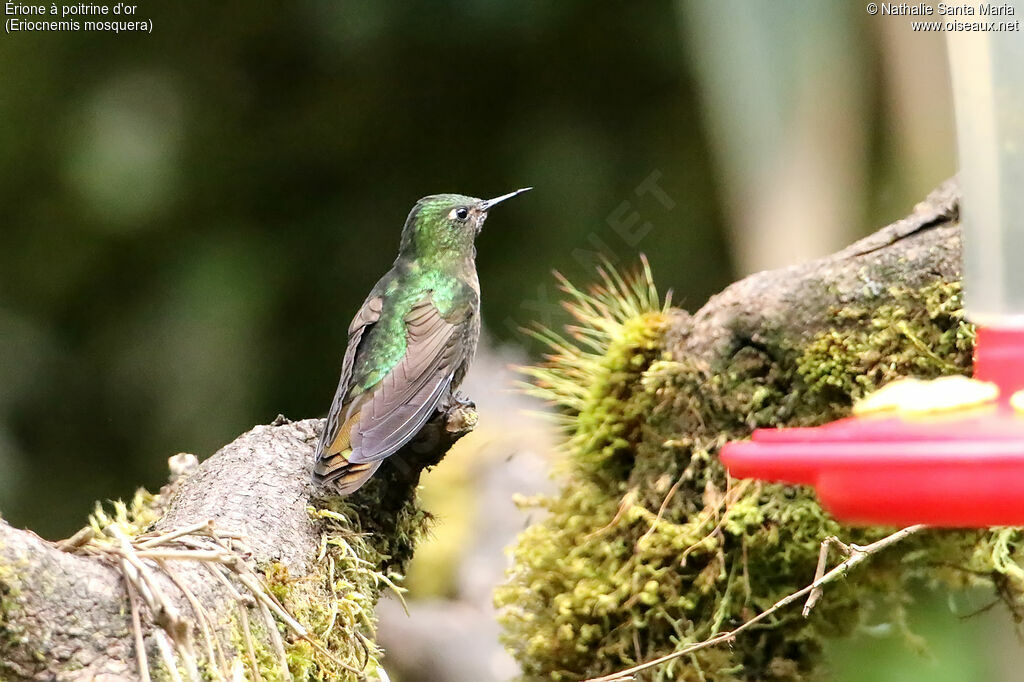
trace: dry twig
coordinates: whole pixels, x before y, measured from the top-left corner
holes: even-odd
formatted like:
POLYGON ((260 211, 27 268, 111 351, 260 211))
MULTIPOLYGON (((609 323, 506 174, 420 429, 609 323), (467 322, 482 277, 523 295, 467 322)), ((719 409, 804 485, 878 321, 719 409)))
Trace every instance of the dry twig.
POLYGON ((279 620, 296 636, 309 642, 317 652, 352 672, 361 673, 336 658, 299 623, 269 591, 262 578, 246 563, 252 552, 241 535, 216 530, 211 520, 178 528, 130 537, 114 523, 102 529, 106 539, 87 528, 62 543, 60 547, 65 551, 111 558, 121 571, 128 591, 140 678, 145 682, 150 679, 141 608, 145 606, 153 623, 159 626, 152 634, 154 643, 173 680, 181 680, 175 660, 180 661, 190 680, 199 680, 199 674, 191 637, 193 628, 198 625, 212 676, 221 680, 237 677, 229 668, 210 615, 189 587, 169 566, 170 562, 193 561, 205 566, 236 602, 244 642, 254 680, 263 679, 256 665, 256 649, 248 613, 249 608, 258 608, 285 679, 291 679, 284 643, 277 626, 279 620), (161 587, 159 578, 162 574, 190 604, 194 619, 185 618, 161 587), (232 579, 246 589, 240 592, 232 579))

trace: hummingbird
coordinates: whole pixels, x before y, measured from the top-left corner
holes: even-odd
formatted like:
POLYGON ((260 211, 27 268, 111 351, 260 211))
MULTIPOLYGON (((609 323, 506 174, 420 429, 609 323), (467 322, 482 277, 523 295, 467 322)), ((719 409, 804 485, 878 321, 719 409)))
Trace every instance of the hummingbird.
POLYGON ((398 256, 392 267, 375 285, 350 323, 339 383, 319 440, 313 478, 318 485, 332 485, 339 495, 348 495, 360 488, 385 460, 416 436, 438 406, 453 398, 474 356, 480 333, 480 291, 475 262, 475 241, 492 207, 532 188, 524 188, 487 200, 455 194, 430 195, 417 201, 404 223, 398 256))

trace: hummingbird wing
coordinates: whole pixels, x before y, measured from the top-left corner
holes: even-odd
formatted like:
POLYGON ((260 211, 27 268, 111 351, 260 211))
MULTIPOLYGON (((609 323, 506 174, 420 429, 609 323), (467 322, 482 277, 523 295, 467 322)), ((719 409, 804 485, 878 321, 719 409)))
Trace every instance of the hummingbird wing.
POLYGON ((360 411, 360 419, 350 438, 353 452, 348 461, 354 464, 379 461, 394 453, 418 433, 450 386, 456 369, 465 358, 465 321, 470 313, 469 309, 445 319, 428 297, 413 307, 404 319, 407 335, 407 344, 405 356, 377 385, 360 411))
POLYGON ((370 294, 354 317, 348 329, 348 343, 344 356, 340 380, 324 426, 321 432, 317 449, 317 460, 314 472, 317 479, 325 481, 336 467, 332 459, 344 459, 338 456, 348 447, 348 433, 351 427, 342 417, 348 412, 344 403, 349 390, 357 354, 365 332, 379 320, 383 307, 383 297, 370 294))
MULTIPOLYGON (((346 401, 351 373, 349 365, 347 379, 345 373, 321 439, 315 474, 322 482, 335 481, 340 494, 347 494, 358 488, 377 468, 382 460, 397 451, 418 433, 450 386, 456 369, 465 359, 468 346, 465 322, 472 313, 468 306, 447 318, 442 316, 429 296, 413 306, 404 319, 406 331, 406 351, 403 357, 376 385, 346 401)), ((358 340, 350 337, 349 353, 354 359, 358 340)))

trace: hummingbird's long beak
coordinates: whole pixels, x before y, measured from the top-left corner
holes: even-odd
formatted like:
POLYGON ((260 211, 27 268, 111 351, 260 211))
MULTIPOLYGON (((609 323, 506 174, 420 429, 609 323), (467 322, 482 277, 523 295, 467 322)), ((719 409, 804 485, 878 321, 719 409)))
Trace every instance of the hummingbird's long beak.
POLYGON ((479 210, 486 212, 495 205, 508 199, 532 189, 532 187, 526 187, 482 202, 477 206, 479 210))

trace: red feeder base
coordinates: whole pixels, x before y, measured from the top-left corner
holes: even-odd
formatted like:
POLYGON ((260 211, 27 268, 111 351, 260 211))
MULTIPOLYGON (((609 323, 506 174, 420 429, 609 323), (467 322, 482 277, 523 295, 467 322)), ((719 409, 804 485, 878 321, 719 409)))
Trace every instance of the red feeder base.
POLYGON ((882 417, 848 418, 817 428, 757 429, 750 442, 732 442, 722 448, 721 457, 733 476, 814 486, 825 509, 845 522, 890 525, 925 524, 950 527, 982 527, 996 525, 1024 525, 1024 416, 1017 415, 1008 406, 1010 394, 1024 386, 1024 331, 979 329, 976 341, 975 378, 999 385, 1000 404, 920 418, 882 417))

